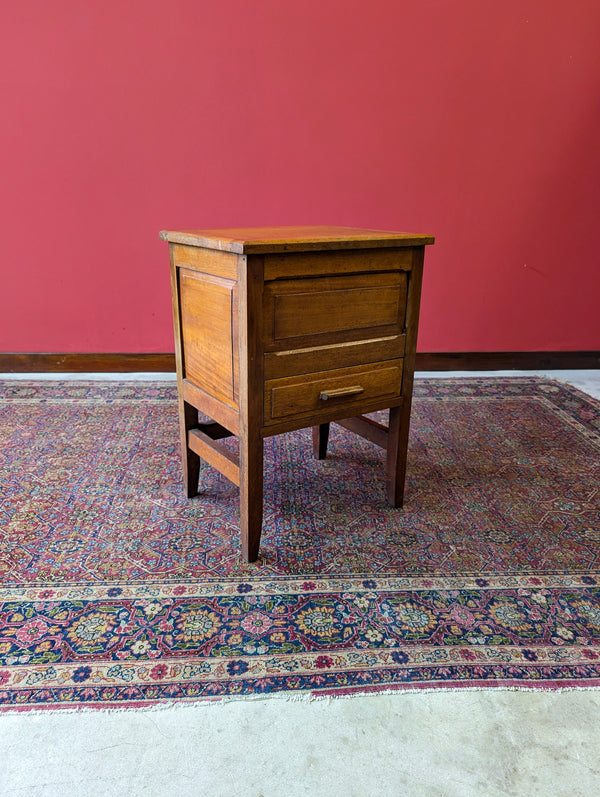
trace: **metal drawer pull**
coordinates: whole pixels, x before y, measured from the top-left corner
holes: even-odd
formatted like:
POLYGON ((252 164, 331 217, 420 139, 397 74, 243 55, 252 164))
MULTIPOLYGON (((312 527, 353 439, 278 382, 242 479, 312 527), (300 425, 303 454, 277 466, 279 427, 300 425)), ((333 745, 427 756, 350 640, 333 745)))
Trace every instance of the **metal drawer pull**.
POLYGON ((327 390, 321 392, 319 398, 322 400, 329 400, 329 399, 345 397, 359 394, 365 391, 362 386, 351 386, 349 387, 327 390))

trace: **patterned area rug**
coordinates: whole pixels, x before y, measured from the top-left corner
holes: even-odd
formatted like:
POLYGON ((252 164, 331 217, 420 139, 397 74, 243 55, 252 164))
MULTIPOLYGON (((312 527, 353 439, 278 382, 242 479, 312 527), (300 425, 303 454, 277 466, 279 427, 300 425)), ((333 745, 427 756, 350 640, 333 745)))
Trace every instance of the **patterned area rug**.
POLYGON ((201 474, 202 495, 189 502, 181 494, 175 384, 16 381, 0 383, 0 705, 6 709, 69 706, 127 706, 270 693, 339 694, 412 688, 505 686, 549 688, 600 685, 600 403, 568 386, 532 378, 421 380, 416 382, 405 507, 396 511, 385 504, 383 452, 370 443, 334 426, 327 461, 313 460, 308 429, 266 440, 265 518, 260 561, 249 566, 239 558, 238 489, 207 466, 201 474))

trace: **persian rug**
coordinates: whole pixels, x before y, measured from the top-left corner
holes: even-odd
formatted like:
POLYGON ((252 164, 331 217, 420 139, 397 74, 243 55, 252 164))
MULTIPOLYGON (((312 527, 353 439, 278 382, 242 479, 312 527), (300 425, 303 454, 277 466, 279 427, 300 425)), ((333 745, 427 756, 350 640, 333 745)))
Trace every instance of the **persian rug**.
POLYGON ((42 382, 5 381, 0 386, 0 703, 3 708, 112 707, 266 694, 331 695, 428 688, 499 687, 547 689, 600 686, 600 403, 569 386, 536 378, 417 380, 416 384, 404 509, 391 509, 385 502, 384 453, 369 442, 333 425, 327 460, 313 460, 309 429, 266 440, 264 527, 259 561, 249 565, 239 558, 238 489, 206 465, 201 473, 201 495, 189 501, 182 496, 175 387, 174 383, 42 382))

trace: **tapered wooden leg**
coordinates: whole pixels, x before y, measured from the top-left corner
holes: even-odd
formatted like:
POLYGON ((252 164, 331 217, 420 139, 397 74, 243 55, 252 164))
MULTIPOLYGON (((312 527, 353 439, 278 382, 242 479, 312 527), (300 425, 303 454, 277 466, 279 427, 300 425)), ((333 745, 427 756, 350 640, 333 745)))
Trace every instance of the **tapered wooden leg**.
POLYGON ((386 467, 387 471, 387 495, 388 503, 395 508, 403 505, 408 440, 410 417, 410 402, 406 402, 404 406, 391 408, 389 414, 389 426, 386 467))
POLYGON ((198 494, 198 486, 201 461, 199 456, 188 447, 188 430, 198 427, 198 410, 192 405, 186 402, 181 398, 179 402, 180 428, 181 452, 184 487, 184 491, 187 498, 191 498, 198 494))
POLYGON ((240 454, 240 520, 242 555, 247 562, 255 562, 258 556, 262 528, 263 510, 263 439, 259 436, 253 435, 249 438, 240 438, 239 442, 240 454))
POLYGON ((325 423, 311 427, 312 431, 313 453, 315 458, 321 460, 326 458, 330 427, 330 423, 325 423))

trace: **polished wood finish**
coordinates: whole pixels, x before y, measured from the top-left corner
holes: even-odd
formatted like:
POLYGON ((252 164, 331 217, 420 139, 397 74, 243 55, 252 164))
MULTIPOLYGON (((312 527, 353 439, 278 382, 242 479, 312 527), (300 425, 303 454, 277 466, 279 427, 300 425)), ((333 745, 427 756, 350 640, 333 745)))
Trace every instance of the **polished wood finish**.
POLYGON ((238 407, 238 385, 239 377, 234 360, 234 313, 236 281, 194 272, 181 268, 179 272, 181 333, 186 356, 186 377, 195 384, 202 385, 206 392, 235 409, 238 407))
POLYGON ((193 428, 188 431, 187 447, 195 452, 194 453, 214 467, 236 485, 240 487, 240 471, 239 458, 228 449, 217 443, 215 439, 198 428, 193 428))
POLYGON ((240 487, 240 520, 242 556, 250 563, 258 557, 263 511, 263 438, 307 426, 313 427, 314 456, 325 459, 331 422, 337 422, 387 449, 388 499, 395 507, 402 502, 424 249, 432 237, 375 231, 317 227, 168 232, 161 234, 170 244, 182 454, 186 495, 197 490, 200 458, 211 465, 240 487), (365 417, 365 413, 390 408, 390 429, 365 417), (218 441, 231 433, 239 437, 239 457, 218 441), (198 411, 209 420, 199 421, 198 411))
POLYGON ((189 446, 188 432, 198 425, 198 404, 186 397, 183 387, 183 351, 181 317, 180 311, 178 270, 174 258, 174 249, 170 248, 170 273, 174 332, 175 354, 177 366, 178 392, 178 409, 183 481, 186 497, 191 498, 197 495, 201 462, 198 452, 189 446))
POLYGON ((178 393, 183 395, 186 401, 197 407, 202 407, 202 412, 229 430, 235 435, 239 435, 239 412, 202 389, 186 378, 178 379, 178 393))
POLYGON ((264 423, 269 425, 285 419, 315 418, 320 415, 329 414, 333 407, 342 410, 355 410, 365 403, 376 401, 385 404, 388 398, 392 401, 401 394, 402 386, 403 360, 399 359, 348 368, 309 374, 303 374, 265 382, 264 423))
POLYGON ((240 453, 240 523, 242 554, 245 561, 252 562, 258 558, 263 512, 263 438, 261 434, 263 409, 263 373, 262 328, 260 307, 264 285, 263 258, 259 256, 250 258, 240 256, 238 262, 238 277, 239 295, 237 320, 239 329, 240 369, 239 447, 240 453))
POLYGON ((264 358, 265 366, 265 379, 275 379, 296 374, 308 373, 318 370, 331 370, 341 367, 349 367, 369 362, 375 362, 404 356, 406 335, 402 333, 369 339, 327 344, 273 352, 265 352, 264 358))
MULTIPOLYGON (((404 494, 408 440, 412 400, 415 359, 420 306, 420 299, 407 302, 406 331, 407 329, 406 352, 404 360, 403 397, 402 404, 390 407, 389 420, 389 431, 386 466, 388 502, 395 507, 402 506, 404 494)), ((423 277, 424 246, 415 250, 411 280, 411 291, 415 297, 420 297, 423 277)))
POLYGON ((299 252, 348 249, 368 249, 414 246, 422 246, 435 242, 432 236, 343 227, 325 226, 305 226, 297 227, 238 228, 201 230, 163 231, 159 234, 162 240, 214 250, 231 252, 241 254, 261 254, 281 252, 299 252))
POLYGON ((412 264, 412 252, 410 248, 405 249, 361 248, 350 249, 302 252, 288 252, 281 254, 269 254, 264 257, 265 280, 286 279, 308 275, 323 276, 338 274, 354 274, 364 272, 378 272, 406 270, 410 271, 412 264))
POLYGON ((393 333, 402 330, 406 305, 407 275, 403 272, 380 273, 274 281, 266 283, 264 304, 266 341, 268 346, 279 349, 289 347, 291 341, 302 338, 306 345, 317 344, 326 335, 328 343, 362 337, 362 330, 369 328, 382 335, 393 333))
POLYGON ((174 245, 172 249, 172 258, 177 266, 201 273, 236 281, 237 277, 237 256, 232 253, 199 248, 195 246, 174 245))

